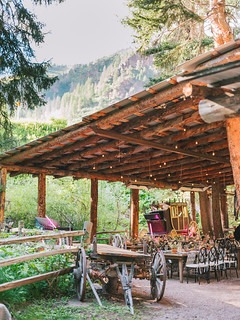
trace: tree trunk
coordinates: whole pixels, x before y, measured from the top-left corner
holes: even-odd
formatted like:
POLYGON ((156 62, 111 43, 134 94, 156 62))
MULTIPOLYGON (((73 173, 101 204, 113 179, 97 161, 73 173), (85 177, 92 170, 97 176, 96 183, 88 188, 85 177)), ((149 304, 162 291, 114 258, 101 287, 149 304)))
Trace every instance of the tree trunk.
POLYGON ((130 234, 132 239, 136 239, 138 238, 138 234, 139 216, 139 190, 137 189, 131 189, 131 224, 130 222, 131 227, 130 234))
POLYGON ((38 177, 38 217, 46 217, 46 176, 44 173, 40 173, 38 177))
POLYGON ((190 192, 191 209, 192 216, 192 220, 195 221, 196 221, 196 214, 195 199, 195 192, 190 192))
MULTIPOLYGON (((0 181, 1 185, 0 186, 1 187, 0 194, 0 223, 1 225, 4 221, 5 202, 6 192, 6 186, 7 174, 7 170, 4 168, 1 169, 0 181)), ((1 232, 1 227, 0 230, 1 232)))
POLYGON ((199 192, 200 209, 200 213, 202 226, 202 230, 204 235, 210 235, 211 238, 212 236, 212 230, 210 212, 210 207, 207 191, 203 191, 205 192, 199 192))
POLYGON ((236 211, 238 211, 240 207, 240 145, 239 141, 240 133, 240 117, 236 117, 234 118, 228 118, 226 121, 226 125, 228 141, 229 152, 230 154, 230 159, 232 168, 235 187, 237 199, 237 206, 236 211))
POLYGON ((224 187, 222 184, 220 187, 220 201, 221 215, 222 225, 223 229, 228 229, 229 227, 228 215, 227 198, 224 187))
POLYGON ((211 30, 213 35, 215 46, 216 47, 217 47, 230 41, 234 39, 232 31, 227 21, 226 16, 226 7, 225 0, 210 0, 210 9, 209 18, 211 25, 211 30))
POLYGON ((96 235, 97 229, 97 216, 98 198, 98 180, 96 179, 91 179, 91 204, 90 221, 93 223, 92 228, 91 237, 90 241, 92 241, 93 237, 96 235))
POLYGON ((220 186, 218 180, 216 183, 212 185, 212 212, 213 218, 214 236, 216 238, 222 238, 223 236, 223 232, 221 219, 220 208, 220 186))

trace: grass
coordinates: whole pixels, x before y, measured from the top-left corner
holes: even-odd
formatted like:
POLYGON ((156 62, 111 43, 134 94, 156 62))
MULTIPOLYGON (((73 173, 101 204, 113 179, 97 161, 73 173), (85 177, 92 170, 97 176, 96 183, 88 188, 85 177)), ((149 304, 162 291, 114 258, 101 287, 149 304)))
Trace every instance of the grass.
POLYGON ((96 301, 92 301, 87 303, 83 303, 79 302, 73 305, 69 303, 69 298, 65 297, 58 299, 47 299, 49 300, 42 299, 38 301, 32 301, 31 303, 27 303, 11 306, 9 308, 14 319, 17 320, 93 320, 97 319, 100 320, 118 320, 122 319, 127 320, 136 320, 141 318, 139 314, 139 310, 135 310, 135 315, 133 316, 125 305, 118 303, 101 299, 103 304, 103 308, 99 306, 96 301))

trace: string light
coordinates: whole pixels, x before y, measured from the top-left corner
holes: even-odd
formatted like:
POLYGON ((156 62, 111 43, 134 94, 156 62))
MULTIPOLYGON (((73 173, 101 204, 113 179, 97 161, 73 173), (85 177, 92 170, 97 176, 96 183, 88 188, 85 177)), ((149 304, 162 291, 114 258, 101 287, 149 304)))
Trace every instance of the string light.
POLYGON ((112 169, 112 166, 110 166, 110 169, 112 169))
POLYGON ((215 156, 215 152, 212 152, 212 156, 215 156))
POLYGON ((166 164, 166 162, 164 162, 164 167, 166 164))
POLYGON ((198 145, 198 141, 196 141, 195 144, 198 145))

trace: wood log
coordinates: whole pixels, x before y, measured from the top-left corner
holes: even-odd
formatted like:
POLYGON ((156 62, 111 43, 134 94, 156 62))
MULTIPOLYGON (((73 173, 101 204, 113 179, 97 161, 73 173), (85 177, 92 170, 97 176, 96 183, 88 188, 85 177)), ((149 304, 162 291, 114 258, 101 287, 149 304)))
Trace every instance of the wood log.
POLYGON ((46 176, 44 173, 40 173, 38 177, 38 217, 42 217, 42 218, 46 217, 46 176))
POLYGON ((7 174, 7 170, 6 168, 2 168, 1 170, 0 183, 0 223, 3 223, 4 221, 5 201, 6 195, 6 188, 7 174))
POLYGON ((0 259, 0 267, 4 267, 7 266, 24 262, 44 257, 52 256, 60 254, 73 253, 77 253, 79 250, 79 248, 75 246, 73 246, 69 248, 64 248, 53 250, 37 252, 37 253, 25 255, 8 259, 4 259, 2 262, 0 259))
POLYGON ((214 237, 217 238, 222 238, 223 236, 223 232, 221 219, 220 208, 220 185, 218 180, 216 180, 215 183, 212 184, 212 209, 213 223, 214 237))
POLYGON ((17 287, 40 281, 46 280, 53 277, 57 277, 61 275, 67 274, 72 272, 74 267, 70 267, 63 269, 59 269, 59 270, 46 273, 42 274, 43 275, 38 275, 22 279, 10 282, 4 283, 5 284, 0 284, 0 292, 2 292, 8 290, 13 289, 17 287))
POLYGON ((191 206, 192 220, 195 221, 196 221, 196 213, 195 198, 195 192, 190 192, 190 198, 191 206))
POLYGON ((131 213, 130 214, 130 235, 132 239, 137 239, 138 237, 139 216, 139 190, 137 189, 131 189, 131 200, 130 209, 131 213))
POLYGON ((97 216, 98 198, 98 180, 96 179, 91 179, 91 201, 90 222, 92 222, 92 233, 90 237, 90 241, 92 241, 94 236, 96 235, 97 229, 97 216))
POLYGON ((75 231, 66 231, 62 232, 62 231, 57 233, 55 232, 48 234, 49 233, 45 234, 32 236, 16 237, 10 238, 0 239, 0 245, 7 245, 21 243, 32 242, 45 240, 52 239, 58 239, 67 237, 82 236, 86 233, 82 230, 77 230, 75 231))
POLYGON ((202 231, 204 235, 210 235, 212 238, 213 232, 212 234, 212 229, 210 213, 210 205, 207 193, 206 191, 202 192, 199 192, 200 208, 200 212, 202 228, 202 231))
POLYGON ((237 197, 238 202, 238 206, 237 210, 239 210, 240 208, 240 145, 239 141, 240 133, 240 117, 233 117, 235 118, 230 118, 226 119, 226 127, 227 131, 228 143, 230 155, 230 159, 233 172, 234 181, 237 197))

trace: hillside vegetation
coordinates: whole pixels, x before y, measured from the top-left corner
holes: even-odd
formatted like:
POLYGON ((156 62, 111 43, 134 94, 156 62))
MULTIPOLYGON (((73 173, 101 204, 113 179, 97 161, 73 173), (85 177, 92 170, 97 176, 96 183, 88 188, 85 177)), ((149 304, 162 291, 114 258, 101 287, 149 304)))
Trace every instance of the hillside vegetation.
POLYGON ((33 121, 47 121, 52 118, 66 119, 69 124, 75 123, 81 121, 82 117, 104 108, 118 101, 128 97, 144 89, 150 83, 151 79, 159 76, 159 71, 157 71, 153 65, 151 57, 144 57, 127 50, 126 50, 109 57, 105 57, 89 64, 77 65, 69 70, 66 66, 54 66, 51 70, 52 75, 58 75, 59 79, 46 94, 48 104, 33 111, 20 108, 14 119, 30 119, 33 121))

